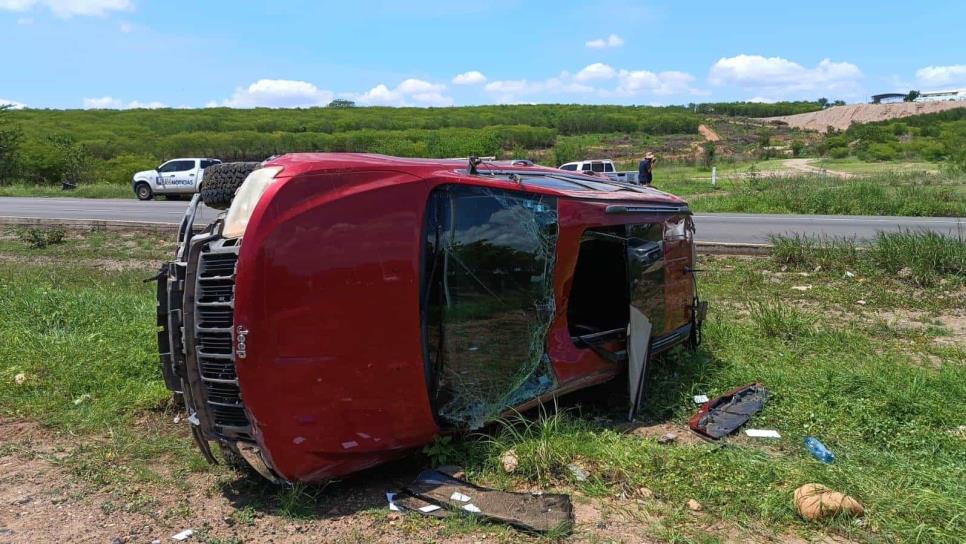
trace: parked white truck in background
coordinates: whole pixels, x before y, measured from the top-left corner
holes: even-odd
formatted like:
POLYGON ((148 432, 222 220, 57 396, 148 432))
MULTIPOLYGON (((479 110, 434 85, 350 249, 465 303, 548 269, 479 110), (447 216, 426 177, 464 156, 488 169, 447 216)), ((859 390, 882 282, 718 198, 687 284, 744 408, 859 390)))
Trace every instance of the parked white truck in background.
POLYGON ((638 183, 637 178, 639 174, 635 171, 617 171, 613 161, 609 159, 603 159, 601 160, 588 160, 571 162, 559 166, 559 169, 570 171, 577 171, 605 176, 615 181, 630 183, 638 183))
POLYGON ((137 172, 133 178, 132 187, 138 199, 143 200, 150 200, 156 195, 190 195, 199 191, 205 167, 222 162, 218 159, 204 158, 178 158, 167 161, 153 170, 137 172))

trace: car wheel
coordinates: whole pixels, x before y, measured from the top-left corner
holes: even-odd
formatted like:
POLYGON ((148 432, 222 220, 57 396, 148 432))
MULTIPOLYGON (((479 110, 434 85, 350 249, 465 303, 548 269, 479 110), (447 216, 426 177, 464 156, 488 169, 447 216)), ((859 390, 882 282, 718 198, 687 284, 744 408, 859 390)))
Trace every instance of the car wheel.
POLYGON ((135 185, 135 192, 138 199, 144 201, 153 199, 153 193, 150 187, 147 183, 142 182, 135 185))
POLYGON ((236 162, 232 163, 223 163, 209 166, 204 170, 204 174, 200 189, 201 199, 207 206, 216 209, 227 209, 231 203, 236 191, 251 172, 259 167, 261 163, 253 162, 236 162))

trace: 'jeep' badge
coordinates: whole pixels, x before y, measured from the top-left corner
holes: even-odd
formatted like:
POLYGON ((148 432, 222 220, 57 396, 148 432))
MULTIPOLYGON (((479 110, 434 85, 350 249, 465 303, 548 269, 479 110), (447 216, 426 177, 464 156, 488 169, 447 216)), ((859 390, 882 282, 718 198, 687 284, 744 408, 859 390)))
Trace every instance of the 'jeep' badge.
POLYGON ((245 359, 247 355, 246 349, 246 345, 248 330, 244 326, 240 325, 236 328, 236 345, 235 352, 238 359, 245 359))

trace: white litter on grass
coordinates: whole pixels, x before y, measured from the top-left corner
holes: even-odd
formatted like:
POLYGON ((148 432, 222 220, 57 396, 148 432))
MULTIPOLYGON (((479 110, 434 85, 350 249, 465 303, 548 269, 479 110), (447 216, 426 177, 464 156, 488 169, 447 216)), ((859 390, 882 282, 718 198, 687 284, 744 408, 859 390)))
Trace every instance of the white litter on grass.
POLYGON ((91 395, 86 393, 73 400, 74 405, 79 405, 84 402, 91 399, 91 395))
POLYGON ((703 395, 694 395, 693 400, 696 404, 703 404, 708 402, 710 398, 706 395, 701 394, 703 395))
POLYGON ((846 271, 845 273, 845 277, 850 278, 856 277, 855 276, 855 274, 849 271, 846 271))
POLYGON ((429 505, 421 507, 418 510, 423 513, 429 513, 440 509, 441 507, 437 505, 429 505))
POLYGON ((470 497, 457 491, 456 491, 450 496, 450 500, 458 501, 463 502, 470 502, 470 497))
POLYGON ((472 504, 467 504, 463 506, 463 510, 473 513, 481 513, 481 511, 479 508, 472 504))
POLYGON ((176 541, 183 541, 189 539, 193 534, 193 529, 187 529, 172 536, 171 538, 176 541))
POLYGON ((745 434, 750 437, 763 438, 771 438, 778 439, 782 437, 778 432, 774 430, 758 429, 746 429, 745 434))
POLYGON ((21 385, 25 383, 27 379, 26 374, 24 373, 19 373, 15 375, 14 380, 17 385, 21 385))
POLYGON ((395 505, 394 500, 396 493, 392 492, 386 492, 386 498, 388 502, 390 511, 400 511, 400 509, 395 505))

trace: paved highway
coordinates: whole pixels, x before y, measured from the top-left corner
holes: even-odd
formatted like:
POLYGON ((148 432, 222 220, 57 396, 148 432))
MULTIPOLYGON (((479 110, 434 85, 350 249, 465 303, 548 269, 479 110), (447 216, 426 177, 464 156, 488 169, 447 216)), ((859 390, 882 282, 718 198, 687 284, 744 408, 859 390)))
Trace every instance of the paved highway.
MULTIPOLYGON (((767 243, 769 234, 801 233, 813 235, 854 236, 861 239, 871 238, 877 230, 896 230, 900 228, 927 229, 944 233, 954 233, 961 229, 966 235, 966 218, 925 218, 858 216, 814 216, 792 215, 714 213, 697 213, 695 217, 698 241, 740 243, 767 243)), ((0 217, 43 218, 49 219, 104 220, 167 223, 179 224, 187 205, 187 201, 139 201, 131 199, 30 198, 16 197, 0 197, 0 217)), ((204 207, 197 221, 204 223, 215 217, 216 211, 204 207)))

